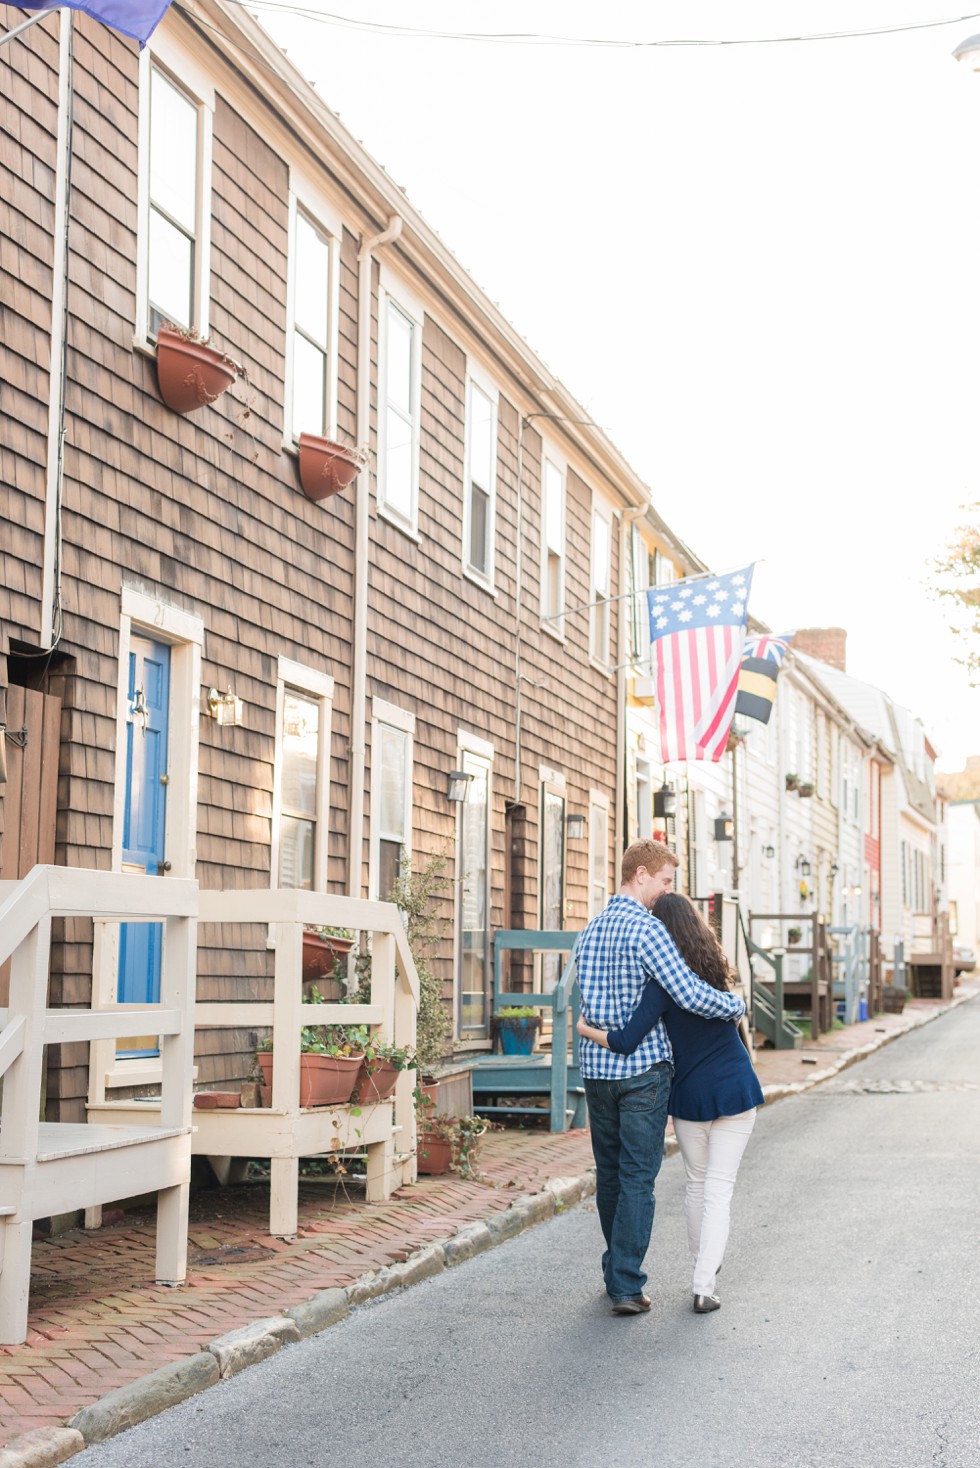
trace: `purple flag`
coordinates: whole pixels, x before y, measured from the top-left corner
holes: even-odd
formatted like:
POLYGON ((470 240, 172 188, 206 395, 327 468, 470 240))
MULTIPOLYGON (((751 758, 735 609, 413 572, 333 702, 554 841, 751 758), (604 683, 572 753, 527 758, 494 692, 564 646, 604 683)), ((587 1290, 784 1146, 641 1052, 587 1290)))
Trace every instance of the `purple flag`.
MULTIPOLYGON (((169 7, 171 0, 89 0, 88 4, 80 0, 62 0, 63 6, 84 12, 97 21, 109 26, 138 41, 142 48, 169 7)), ((21 9, 42 10, 51 8, 51 0, 18 0, 21 9)))

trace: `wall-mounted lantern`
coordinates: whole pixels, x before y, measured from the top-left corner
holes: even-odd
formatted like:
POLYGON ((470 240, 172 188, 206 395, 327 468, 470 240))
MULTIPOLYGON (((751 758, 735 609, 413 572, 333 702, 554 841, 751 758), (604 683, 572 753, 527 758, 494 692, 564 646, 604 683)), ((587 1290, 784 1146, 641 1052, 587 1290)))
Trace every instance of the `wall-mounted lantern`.
POLYGON ((714 838, 716 842, 732 840, 734 824, 733 819, 723 811, 714 821, 714 838))
POLYGON ((773 859, 775 856, 775 848, 772 844, 762 847, 762 855, 767 859, 773 859))
POLYGON ((465 801, 468 784, 474 779, 473 774, 466 771, 454 770, 449 773, 447 783, 447 800, 451 803, 461 803, 465 801))
POLYGON ((230 690, 223 694, 213 687, 208 692, 204 713, 213 718, 219 726, 240 727, 243 723, 243 701, 230 690))
POLYGON ((653 810, 655 816, 665 818, 672 817, 676 814, 677 802, 677 795, 673 786, 669 785, 665 779, 663 785, 654 792, 653 810))
POLYGON ((802 877, 808 877, 811 873, 811 863, 801 854, 796 861, 796 869, 802 877))

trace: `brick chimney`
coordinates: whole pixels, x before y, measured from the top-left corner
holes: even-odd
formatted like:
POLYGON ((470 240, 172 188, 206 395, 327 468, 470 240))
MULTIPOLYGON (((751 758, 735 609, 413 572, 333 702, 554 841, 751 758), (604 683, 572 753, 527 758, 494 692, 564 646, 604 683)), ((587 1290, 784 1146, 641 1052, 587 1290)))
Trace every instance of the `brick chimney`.
POLYGON ((797 631, 791 642, 792 647, 815 659, 826 663, 843 672, 846 671, 846 630, 842 628, 812 628, 797 631))

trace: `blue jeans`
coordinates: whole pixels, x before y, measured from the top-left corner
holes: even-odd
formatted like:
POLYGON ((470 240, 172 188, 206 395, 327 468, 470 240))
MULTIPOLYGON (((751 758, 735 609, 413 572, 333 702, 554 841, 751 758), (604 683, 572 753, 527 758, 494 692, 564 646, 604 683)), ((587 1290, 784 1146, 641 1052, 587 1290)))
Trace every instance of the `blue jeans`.
POLYGON ((667 1112, 673 1071, 670 1064, 662 1061, 643 1073, 618 1080, 584 1078, 597 1180, 596 1195, 597 1208, 606 1246, 601 1262, 607 1294, 615 1301, 640 1296, 648 1278, 642 1267, 649 1244, 655 1211, 654 1184, 662 1162, 667 1112))

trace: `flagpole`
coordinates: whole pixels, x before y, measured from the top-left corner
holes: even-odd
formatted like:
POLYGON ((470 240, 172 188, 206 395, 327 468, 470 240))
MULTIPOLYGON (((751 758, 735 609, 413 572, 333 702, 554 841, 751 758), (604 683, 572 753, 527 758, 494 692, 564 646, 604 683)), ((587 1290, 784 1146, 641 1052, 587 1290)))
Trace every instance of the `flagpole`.
POLYGON ((62 7, 54 5, 38 12, 0 36, 0 46, 4 45, 62 7))

